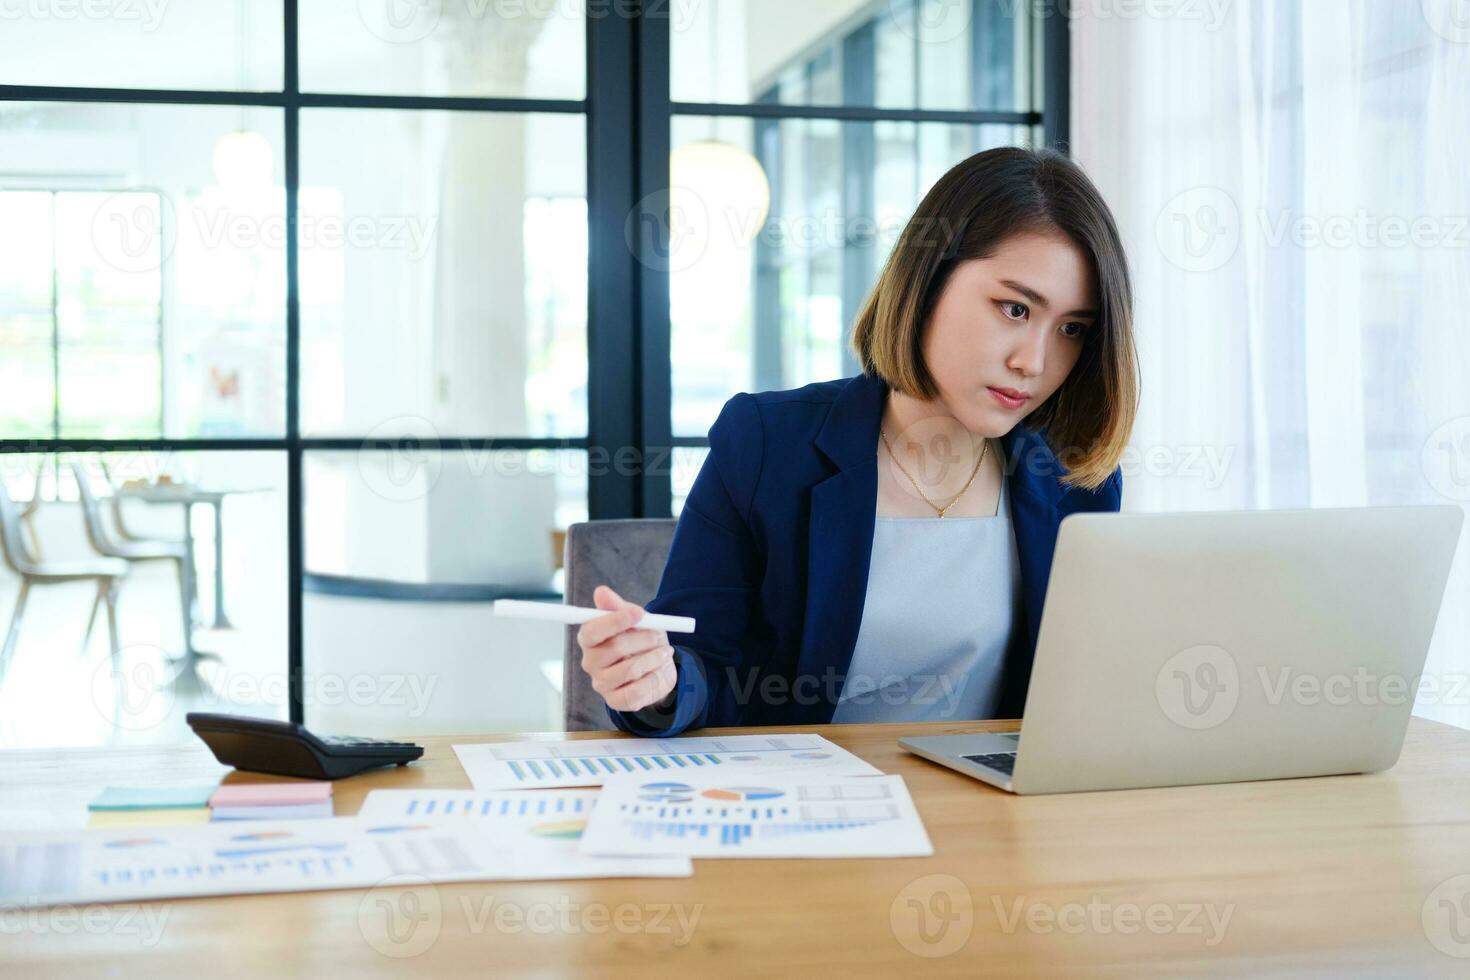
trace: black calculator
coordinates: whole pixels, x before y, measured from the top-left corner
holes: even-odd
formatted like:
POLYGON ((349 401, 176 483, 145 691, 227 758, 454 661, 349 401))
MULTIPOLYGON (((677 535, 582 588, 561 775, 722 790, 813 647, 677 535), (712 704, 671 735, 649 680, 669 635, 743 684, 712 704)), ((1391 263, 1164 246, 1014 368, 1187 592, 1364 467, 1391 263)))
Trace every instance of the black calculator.
POLYGON ((218 761, 240 770, 301 778, 335 780, 373 768, 392 765, 405 765, 423 756, 423 747, 411 743, 342 736, 317 736, 298 724, 270 719, 195 712, 186 715, 186 722, 209 747, 218 761))

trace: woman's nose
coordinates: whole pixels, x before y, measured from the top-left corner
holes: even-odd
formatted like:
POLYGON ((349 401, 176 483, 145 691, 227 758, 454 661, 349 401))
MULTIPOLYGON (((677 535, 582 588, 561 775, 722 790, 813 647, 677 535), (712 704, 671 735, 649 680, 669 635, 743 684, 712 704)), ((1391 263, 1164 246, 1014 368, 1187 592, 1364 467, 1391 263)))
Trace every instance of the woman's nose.
POLYGON ((1008 360, 1008 366, 1028 377, 1038 377, 1044 372, 1046 340, 1044 332, 1036 330, 1027 332, 1019 342, 1008 360))

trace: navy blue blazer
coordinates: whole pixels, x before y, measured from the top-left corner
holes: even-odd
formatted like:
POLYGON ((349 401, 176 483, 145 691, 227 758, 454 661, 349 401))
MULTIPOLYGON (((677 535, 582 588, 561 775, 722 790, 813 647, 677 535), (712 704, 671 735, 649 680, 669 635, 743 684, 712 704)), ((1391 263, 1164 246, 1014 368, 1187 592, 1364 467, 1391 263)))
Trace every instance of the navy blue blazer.
MULTIPOLYGON (((876 514, 878 433, 888 390, 882 379, 861 375, 791 390, 737 395, 726 403, 709 433, 710 450, 681 512, 656 597, 645 606, 648 611, 695 617, 697 632, 672 635, 678 674, 672 706, 608 713, 618 729, 654 738, 707 726, 807 726, 830 723, 853 652, 863 612, 876 514)), ((1121 499, 1121 468, 1093 493, 1058 482, 1066 472, 1041 435, 1019 424, 1001 438, 1020 564, 1028 642, 1003 665, 1000 717, 1021 717, 1059 523, 1070 512, 1119 510, 1121 499)))

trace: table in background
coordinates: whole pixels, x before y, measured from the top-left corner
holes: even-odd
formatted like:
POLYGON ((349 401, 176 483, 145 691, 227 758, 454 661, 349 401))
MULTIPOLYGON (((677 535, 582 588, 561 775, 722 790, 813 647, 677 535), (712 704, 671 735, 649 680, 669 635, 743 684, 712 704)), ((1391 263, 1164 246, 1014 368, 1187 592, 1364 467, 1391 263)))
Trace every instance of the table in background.
MULTIPOLYGON (((184 484, 151 484, 140 486, 124 484, 113 491, 119 501, 135 500, 152 505, 179 505, 183 510, 183 539, 188 578, 189 606, 184 617, 187 622, 194 623, 194 606, 198 597, 198 564, 191 517, 195 505, 210 506, 213 512, 214 560, 214 611, 212 628, 218 630, 234 629, 225 608, 223 542, 223 504, 226 497, 267 492, 267 488, 210 489, 184 484)), ((182 689, 196 693, 204 690, 204 682, 199 673, 199 664, 206 659, 219 660, 218 653, 197 650, 191 631, 186 631, 183 655, 172 664, 174 682, 183 685, 182 689)))
MULTIPOLYGON (((115 491, 119 499, 140 501, 152 505, 180 505, 183 510, 184 543, 187 550, 187 558, 193 583, 198 581, 196 555, 191 518, 194 505, 204 505, 212 508, 214 533, 214 606, 213 629, 234 629, 225 610, 222 509, 226 497, 264 493, 268 488, 217 489, 196 487, 186 484, 151 484, 144 486, 129 486, 125 484, 115 491)), ((194 590, 197 599, 197 584, 194 590)))
MULTIPOLYGON (((899 734, 1010 730, 1014 722, 810 728, 907 781, 936 849, 930 858, 853 860, 696 860, 693 878, 464 883, 433 886, 440 906, 437 939, 407 963, 383 954, 366 939, 364 922, 401 893, 350 891, 197 899, 158 903, 169 915, 156 948, 121 930, 62 935, 8 925, 0 942, 0 975, 186 977, 537 976, 699 977, 739 973, 767 976, 854 975, 1197 975, 1466 976, 1470 962, 1445 955, 1428 938, 1460 893, 1436 887, 1470 872, 1470 732, 1414 718, 1401 762, 1386 774, 1017 798, 912 756, 895 745, 899 734), (676 931, 592 932, 579 926, 537 933, 528 926, 497 928, 493 909, 504 904, 526 909, 635 909, 651 926, 655 907, 676 905, 701 914, 686 945, 675 947, 676 931), (1207 948, 1208 919, 1158 935, 1121 913, 1167 907, 1181 925, 1190 908, 1233 908, 1222 942, 1207 948), (1089 902, 1112 910, 1114 926, 1074 928, 1089 902)), ((82 826, 87 802, 106 784, 212 780, 226 773, 199 744, 175 747, 7 752, 0 756, 0 827, 82 826)), ((450 744, 502 737, 420 738, 427 751, 421 763, 336 783, 337 814, 353 814, 371 788, 467 788, 450 744)), ((268 778, 233 773, 231 781, 268 778)))

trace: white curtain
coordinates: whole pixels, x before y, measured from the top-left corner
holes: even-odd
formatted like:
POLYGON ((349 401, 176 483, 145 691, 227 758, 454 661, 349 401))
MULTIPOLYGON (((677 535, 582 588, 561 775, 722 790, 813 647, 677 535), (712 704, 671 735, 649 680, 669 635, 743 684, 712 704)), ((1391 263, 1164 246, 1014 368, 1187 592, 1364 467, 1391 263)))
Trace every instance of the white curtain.
MULTIPOLYGON (((1142 412, 1125 469, 1125 510, 1197 510, 1445 503, 1470 504, 1470 0, 1177 0, 1142 4, 1073 0, 1072 151, 1100 187, 1121 224, 1135 276, 1137 328, 1144 382, 1142 412)), ((1430 655, 1416 713, 1470 728, 1470 544, 1462 539, 1430 655)))

